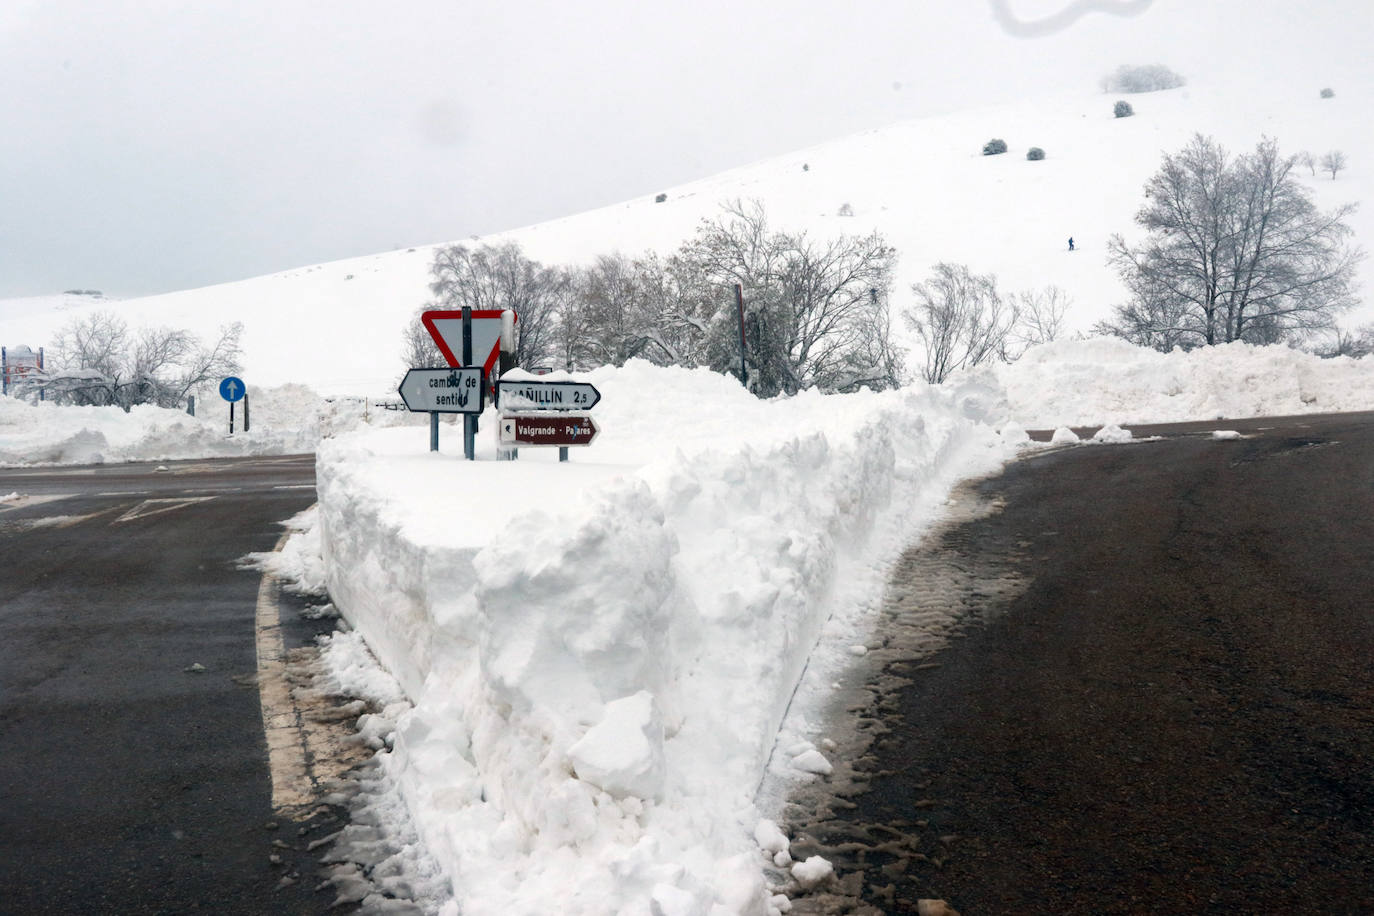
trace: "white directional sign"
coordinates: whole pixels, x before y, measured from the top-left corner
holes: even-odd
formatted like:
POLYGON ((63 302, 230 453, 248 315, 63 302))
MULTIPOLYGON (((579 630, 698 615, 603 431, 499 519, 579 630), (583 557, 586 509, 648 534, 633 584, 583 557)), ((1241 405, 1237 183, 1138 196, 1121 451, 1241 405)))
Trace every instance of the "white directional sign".
POLYGON ((498 382, 499 394, 499 405, 502 410, 589 410, 600 400, 599 391, 589 383, 565 381, 516 381, 503 379, 498 382))
POLYGON ((482 383, 482 371, 480 367, 475 367, 443 369, 410 369, 398 388, 398 392, 410 411, 470 413, 479 413, 483 410, 485 389, 482 383))

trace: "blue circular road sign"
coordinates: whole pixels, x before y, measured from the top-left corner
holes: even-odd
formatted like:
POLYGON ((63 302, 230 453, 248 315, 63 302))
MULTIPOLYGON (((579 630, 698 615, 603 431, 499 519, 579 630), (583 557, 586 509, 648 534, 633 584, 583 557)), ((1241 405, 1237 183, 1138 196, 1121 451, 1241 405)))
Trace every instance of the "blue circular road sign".
POLYGON ((224 399, 232 403, 242 399, 246 393, 246 388, 242 380, 236 377, 227 377, 221 381, 219 388, 219 392, 224 399))

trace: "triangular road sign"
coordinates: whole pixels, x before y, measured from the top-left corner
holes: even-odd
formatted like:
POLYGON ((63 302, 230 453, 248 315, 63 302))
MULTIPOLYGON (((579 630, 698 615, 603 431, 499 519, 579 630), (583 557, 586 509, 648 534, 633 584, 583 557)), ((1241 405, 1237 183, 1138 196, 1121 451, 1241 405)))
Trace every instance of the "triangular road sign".
MULTIPOLYGON (((499 352, 502 310, 492 309, 479 310, 474 309, 471 313, 473 365, 481 365, 489 376, 495 367, 499 358, 499 352)), ((433 310, 422 313, 421 320, 450 366, 462 367, 462 310, 433 310)))

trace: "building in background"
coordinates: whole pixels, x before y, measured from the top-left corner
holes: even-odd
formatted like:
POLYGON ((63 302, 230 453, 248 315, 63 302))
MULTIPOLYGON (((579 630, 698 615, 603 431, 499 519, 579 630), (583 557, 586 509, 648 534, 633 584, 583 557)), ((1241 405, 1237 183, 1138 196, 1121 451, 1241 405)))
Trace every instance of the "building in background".
POLYGON ((36 375, 43 370, 44 353, 42 346, 35 352, 27 346, 14 347, 0 347, 0 393, 9 394, 12 387, 29 375, 36 375))

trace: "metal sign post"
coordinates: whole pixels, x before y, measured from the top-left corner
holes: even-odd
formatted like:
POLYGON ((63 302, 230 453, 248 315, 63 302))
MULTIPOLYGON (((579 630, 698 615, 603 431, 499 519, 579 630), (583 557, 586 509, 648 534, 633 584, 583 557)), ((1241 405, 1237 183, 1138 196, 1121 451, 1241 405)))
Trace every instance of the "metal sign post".
MULTIPOLYGON (((472 310, 470 306, 463 306, 462 311, 462 363, 464 367, 472 366, 473 349, 472 326, 472 310)), ((477 416, 468 413, 464 418, 464 453, 467 460, 475 460, 475 436, 477 425, 477 416)))
MULTIPOLYGON (((232 436, 234 432, 234 403, 246 397, 246 386, 240 378, 230 376, 223 379, 219 386, 219 391, 223 399, 229 402, 229 435, 232 436)), ((247 417, 245 404, 245 431, 247 431, 246 417, 247 417)))
POLYGON ((473 417, 484 409, 485 392, 482 370, 478 367, 445 369, 409 369, 398 388, 398 392, 407 409, 414 412, 430 412, 430 451, 438 451, 439 413, 461 413, 473 417))

